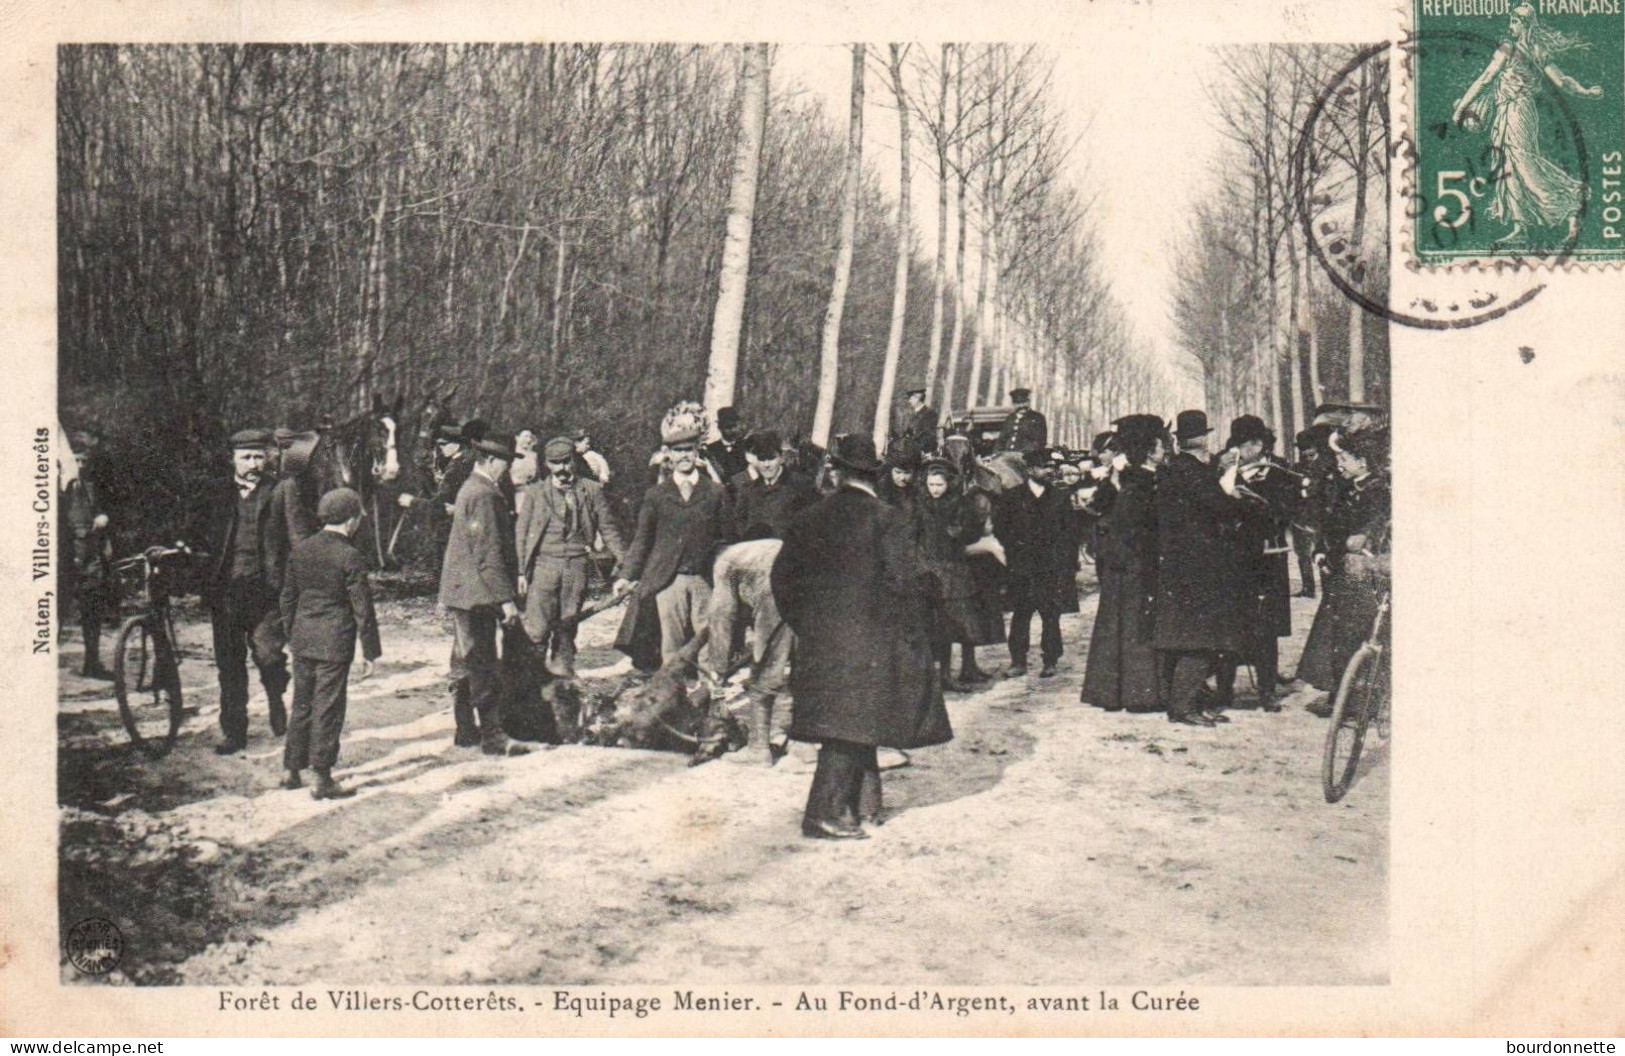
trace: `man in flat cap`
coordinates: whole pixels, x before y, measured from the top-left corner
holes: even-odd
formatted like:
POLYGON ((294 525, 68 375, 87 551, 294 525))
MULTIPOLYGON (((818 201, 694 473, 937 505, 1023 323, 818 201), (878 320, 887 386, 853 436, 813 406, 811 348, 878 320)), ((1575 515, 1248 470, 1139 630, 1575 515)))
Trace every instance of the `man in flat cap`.
POLYGON ((293 702, 284 753, 283 789, 302 788, 301 771, 309 766, 317 777, 311 794, 314 799, 339 798, 352 794, 335 783, 331 773, 337 759, 346 710, 348 681, 358 639, 363 657, 360 678, 368 678, 382 652, 365 559, 351 541, 363 518, 360 494, 346 487, 324 493, 316 509, 323 528, 294 547, 280 597, 280 608, 293 659, 293 702))
POLYGON ((525 754, 523 746, 509 746, 501 724, 501 669, 496 646, 499 625, 517 623, 515 543, 512 520, 499 484, 515 454, 510 439, 489 434, 472 442, 474 466, 455 499, 451 528, 442 565, 438 602, 450 615, 454 638, 451 690, 456 730, 453 743, 461 747, 480 745, 487 755, 525 754))
POLYGON ((1024 677, 1027 672, 1031 616, 1038 614, 1041 624, 1041 678, 1053 677, 1064 650, 1059 620, 1063 613, 1078 611, 1076 576, 1078 557, 1078 521, 1067 493, 1055 484, 1056 464, 1052 450, 1041 447, 1024 453, 1027 481, 999 496, 994 507, 994 530, 1007 555, 1007 589, 1012 614, 1008 634, 1010 665, 1003 673, 1006 678, 1024 677))
POLYGON ((599 536, 618 563, 624 559, 624 546, 598 481, 577 478, 575 445, 568 437, 554 437, 543 448, 543 475, 522 489, 517 498, 518 512, 516 530, 519 592, 524 601, 523 629, 541 655, 551 656, 553 672, 561 677, 574 677, 576 622, 588 589, 590 553, 599 536))
POLYGON ((905 398, 907 402, 907 417, 903 433, 911 438, 916 449, 922 456, 938 453, 940 431, 937 411, 926 402, 925 388, 915 388, 907 391, 905 398))
POLYGON ((1010 390, 1009 398, 1014 407, 1003 423, 997 445, 998 451, 1016 451, 1025 453, 1047 447, 1047 421, 1044 415, 1031 407, 1031 389, 1017 387, 1010 390))
POLYGON ((1157 651, 1162 695, 1169 722, 1206 727, 1229 721, 1206 696, 1205 684, 1211 674, 1234 676, 1234 659, 1246 646, 1237 601, 1243 591, 1235 535, 1241 518, 1241 500, 1236 495, 1239 455, 1227 455, 1215 473, 1208 438, 1212 431, 1203 410, 1186 410, 1177 415, 1174 436, 1178 452, 1159 472, 1154 496, 1159 560, 1154 610, 1154 645, 1157 651))
POLYGON ((233 482, 212 505, 209 552, 212 556, 204 588, 211 613, 214 652, 221 692, 220 724, 224 738, 215 749, 221 755, 237 753, 247 746, 248 658, 252 656, 267 696, 271 730, 278 737, 286 731, 286 715, 283 698, 288 678, 278 601, 282 584, 284 552, 277 542, 282 515, 272 500, 273 488, 267 474, 268 451, 274 438, 268 429, 244 429, 230 436, 233 482))
POLYGON ((727 486, 737 475, 748 469, 743 443, 746 433, 736 407, 723 407, 717 411, 716 421, 719 438, 704 447, 704 456, 716 472, 718 481, 727 486))

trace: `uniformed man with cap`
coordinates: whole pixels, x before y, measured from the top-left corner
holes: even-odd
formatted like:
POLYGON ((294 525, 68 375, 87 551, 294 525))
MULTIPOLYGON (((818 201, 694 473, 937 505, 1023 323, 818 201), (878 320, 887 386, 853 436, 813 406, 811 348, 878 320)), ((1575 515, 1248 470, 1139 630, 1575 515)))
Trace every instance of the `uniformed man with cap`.
POLYGON ((624 547, 598 481, 577 478, 575 465, 576 447, 568 437, 555 437, 546 443, 543 452, 545 474, 523 488, 517 498, 518 512, 516 530, 519 592, 524 601, 523 627, 532 644, 545 656, 550 647, 554 671, 562 677, 574 677, 576 623, 590 582, 589 554, 599 536, 618 563, 624 558, 624 547))
POLYGON ((1044 448, 1047 444, 1047 421, 1045 416, 1031 407, 1031 390, 1027 388, 1014 388, 1008 393, 1014 408, 1003 423, 997 445, 998 451, 1018 451, 1024 453, 1044 448))
POLYGON ((270 429, 241 429, 230 437, 234 480, 213 505, 209 551, 212 556, 204 588, 211 613, 214 653, 221 692, 220 724, 224 738, 216 748, 217 754, 234 754, 247 746, 248 659, 251 655, 266 693, 272 732, 280 736, 287 726, 283 696, 288 680, 278 600, 282 584, 284 553, 277 543, 281 515, 272 500, 273 488, 267 477, 268 450, 274 441, 270 429))
POLYGON ((926 402, 925 388, 915 388, 907 391, 905 395, 907 403, 907 418, 903 434, 911 438, 917 451, 923 456, 936 454, 939 448, 939 425, 937 411, 926 402))
POLYGON ((293 702, 284 753, 285 776, 280 787, 293 790, 302 786, 301 771, 309 766, 317 776, 311 794, 314 799, 338 798, 353 794, 333 781, 331 771, 336 762, 345 716, 350 669, 359 639, 363 657, 360 678, 368 677, 382 652, 365 559, 351 541, 361 521, 362 505, 357 491, 340 487, 322 495, 316 512, 324 528, 294 547, 279 600, 293 661, 293 702))
POLYGON ((473 442, 473 468, 457 495, 441 572, 439 602, 450 616, 454 635, 452 691, 456 729, 454 744, 469 747, 479 744, 487 755, 523 754, 528 750, 516 745, 510 748, 501 725, 501 671, 496 642, 499 625, 517 623, 515 548, 512 520, 499 484, 515 454, 510 439, 490 434, 473 442))

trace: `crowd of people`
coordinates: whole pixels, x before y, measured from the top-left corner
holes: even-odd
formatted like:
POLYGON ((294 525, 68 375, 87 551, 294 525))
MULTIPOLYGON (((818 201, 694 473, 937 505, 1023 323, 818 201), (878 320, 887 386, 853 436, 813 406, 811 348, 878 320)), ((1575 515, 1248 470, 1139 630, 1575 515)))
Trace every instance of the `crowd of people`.
MULTIPOLYGON (((1373 408, 1325 407, 1297 438, 1298 460, 1288 463, 1260 417, 1236 417, 1221 449, 1204 411, 1124 416, 1083 451, 1050 445, 1046 420, 1019 388, 996 436, 941 418, 916 388, 883 457, 869 436, 841 435, 815 457, 773 429, 750 429, 732 407, 710 420, 698 403, 681 403, 666 413, 633 533, 624 540, 604 491, 611 470, 585 430, 543 441, 531 430, 505 435, 478 421, 439 427, 428 488, 398 497, 402 508, 424 503, 438 520, 438 598, 451 632, 450 689, 455 744, 503 757, 528 751, 505 735, 501 711, 516 678, 576 679, 576 632, 604 563, 609 600, 626 604, 615 643, 643 673, 666 666, 717 688, 748 667, 748 750, 771 765, 791 738, 820 745, 802 828, 810 838, 853 839, 883 819, 877 749, 927 747, 953 737, 943 694, 1028 675, 1032 617, 1040 618, 1038 679, 1055 678, 1064 650, 1060 616, 1078 611, 1081 563, 1093 560, 1100 587, 1080 699, 1109 712, 1163 712, 1172 723, 1209 728, 1227 722, 1240 669, 1251 669, 1259 708, 1279 711, 1278 639, 1291 633, 1289 554, 1297 553, 1302 594, 1324 593, 1296 677, 1329 691, 1370 625, 1386 583, 1388 538, 1388 430, 1373 408), (1007 657, 992 674, 978 663, 978 649, 1002 646, 1007 657), (788 688, 790 715, 774 710, 788 688)), ((249 660, 259 672, 273 735, 285 736, 283 788, 300 788, 309 769, 317 799, 351 794, 333 777, 356 649, 364 678, 383 651, 366 561, 352 540, 363 520, 361 496, 344 486, 313 497, 300 476, 314 433, 246 428, 230 436, 232 480, 213 501, 205 582, 221 696, 219 754, 238 754, 248 745, 249 660)), ((116 609, 107 574, 107 523, 87 474, 66 486, 64 519, 85 643, 85 674, 106 678, 97 649, 101 627, 116 609)), ((553 717, 559 740, 579 737, 578 716, 559 705, 553 717)), ((77 434, 72 447, 85 458, 95 437, 77 434)))

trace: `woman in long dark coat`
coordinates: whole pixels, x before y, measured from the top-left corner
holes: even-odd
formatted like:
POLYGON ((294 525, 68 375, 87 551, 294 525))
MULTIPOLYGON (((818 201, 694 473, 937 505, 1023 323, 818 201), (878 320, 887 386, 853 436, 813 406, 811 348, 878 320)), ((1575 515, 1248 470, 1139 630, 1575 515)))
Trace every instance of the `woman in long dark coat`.
POLYGON ((1159 417, 1137 415, 1121 420, 1117 442, 1123 461, 1112 482, 1101 483, 1094 507, 1102 512, 1096 524, 1095 551, 1100 600, 1093 627, 1081 701, 1111 711, 1149 712, 1162 710, 1157 687, 1157 662, 1151 642, 1150 617, 1157 568, 1157 535, 1155 513, 1155 471, 1166 458, 1168 446, 1159 417))
POLYGON ((933 624, 933 645, 945 690, 962 691, 968 688, 952 674, 952 646, 959 642, 964 656, 974 658, 973 647, 1003 641, 1002 613, 992 612, 990 621, 986 605, 977 604, 970 560, 964 548, 982 537, 985 517, 973 498, 953 493, 953 465, 945 460, 933 459, 925 464, 923 491, 916 504, 919 546, 929 566, 937 573, 943 594, 935 610, 933 624))
POLYGON ((1377 426, 1344 436, 1333 435, 1332 446, 1340 472, 1349 483, 1339 495, 1322 526, 1327 562, 1323 599, 1313 622, 1296 676, 1318 690, 1329 691, 1335 689, 1350 658, 1368 636, 1386 584, 1386 578, 1369 575, 1364 567, 1372 562, 1350 562, 1354 554, 1387 555, 1392 502, 1387 469, 1387 430, 1377 426))

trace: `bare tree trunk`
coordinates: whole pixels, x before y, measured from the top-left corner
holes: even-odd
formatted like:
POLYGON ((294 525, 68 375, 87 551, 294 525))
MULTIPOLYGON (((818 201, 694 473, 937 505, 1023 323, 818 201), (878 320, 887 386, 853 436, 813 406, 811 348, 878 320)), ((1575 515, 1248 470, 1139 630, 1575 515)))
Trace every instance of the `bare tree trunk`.
MULTIPOLYGON (((967 232, 967 218, 966 209, 967 183, 964 166, 964 136, 960 135, 956 144, 957 218, 957 234, 955 250, 954 297, 954 323, 950 340, 943 394, 942 416, 945 423, 951 415, 952 394, 957 377, 964 327, 965 306, 964 283, 965 248, 967 232)), ((964 114, 964 56, 962 47, 956 49, 956 128, 962 129, 964 114)))
POLYGON ((841 323, 853 260, 862 173, 861 161, 865 66, 865 44, 852 45, 852 73, 851 106, 841 222, 834 278, 823 327, 818 388, 811 439, 814 444, 827 448, 832 427, 839 371, 839 342, 841 323))
POLYGON ((768 102, 768 44, 748 44, 743 47, 740 118, 733 169, 718 297, 715 309, 705 391, 704 406, 714 421, 716 411, 733 403, 736 386, 740 339, 747 291, 753 221, 768 102))
POLYGON ((903 45, 891 44, 889 65, 899 124, 900 146, 900 172, 896 260, 892 314, 884 360, 873 433, 877 451, 884 451, 890 435, 896 377, 906 313, 911 245, 911 201, 910 128, 908 104, 903 83, 902 62, 904 51, 903 45))
POLYGON ((1289 319, 1287 359, 1289 374, 1293 428, 1302 429, 1304 421, 1304 397, 1300 364, 1300 351, 1302 320, 1299 315, 1300 293, 1300 281, 1296 251, 1291 231, 1289 227, 1286 234, 1288 264, 1290 272, 1289 303, 1289 319))
POLYGON ((937 241, 933 277, 933 306, 925 384, 925 400, 928 405, 934 398, 943 336, 948 222, 948 173, 946 120, 948 87, 948 65, 952 45, 943 44, 938 84, 939 90, 936 117, 935 141, 937 160, 937 241))
MULTIPOLYGON (((1362 63, 1358 91, 1355 173, 1354 214, 1350 251, 1357 260, 1361 258, 1367 214, 1366 196, 1368 185, 1367 161, 1370 150, 1370 115, 1374 97, 1369 67, 1362 63)), ((1364 360, 1364 309, 1351 298, 1349 305, 1348 338, 1348 400, 1355 402, 1365 400, 1364 360)))

